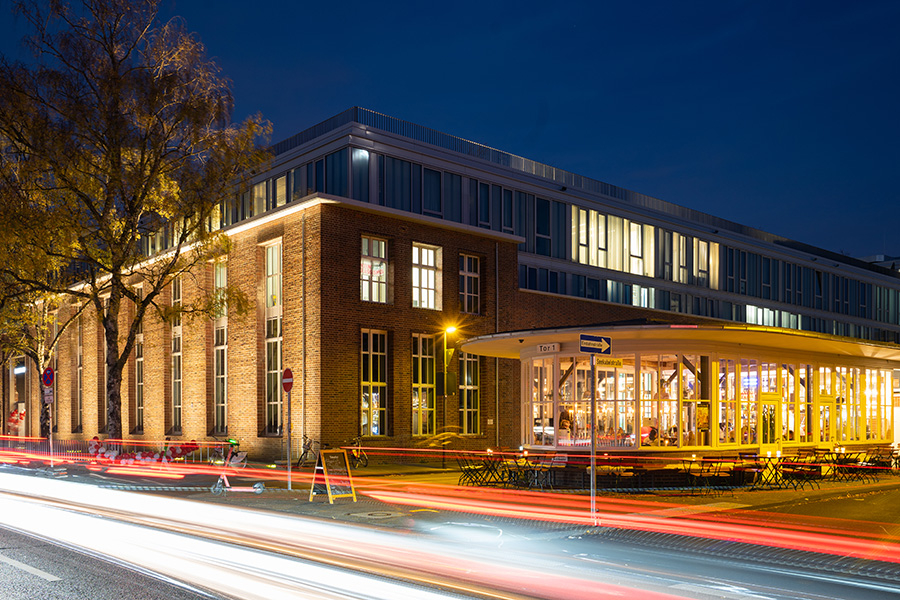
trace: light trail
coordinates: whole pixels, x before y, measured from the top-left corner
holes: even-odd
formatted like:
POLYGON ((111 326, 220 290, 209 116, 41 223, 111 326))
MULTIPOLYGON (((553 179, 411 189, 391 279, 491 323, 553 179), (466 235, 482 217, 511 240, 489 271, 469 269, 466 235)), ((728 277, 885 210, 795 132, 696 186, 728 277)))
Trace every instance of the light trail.
POLYGON ((88 485, 0 473, 0 488, 14 494, 38 497, 43 504, 11 495, 3 499, 9 509, 0 511, 0 524, 110 556, 200 587, 219 590, 239 598, 417 598, 426 599, 444 597, 444 591, 469 597, 504 599, 541 598, 587 599, 634 597, 650 600, 671 600, 685 596, 610 583, 602 570, 586 574, 556 569, 539 558, 500 554, 493 548, 479 548, 413 534, 400 535, 382 530, 185 500, 102 489, 88 485), (308 567, 289 556, 310 559, 320 564, 308 567), (284 554, 276 559, 260 550, 284 554), (344 568, 363 572, 352 577, 344 568), (240 549, 220 542, 247 546, 240 549), (153 526, 152 531, 137 524, 153 526))

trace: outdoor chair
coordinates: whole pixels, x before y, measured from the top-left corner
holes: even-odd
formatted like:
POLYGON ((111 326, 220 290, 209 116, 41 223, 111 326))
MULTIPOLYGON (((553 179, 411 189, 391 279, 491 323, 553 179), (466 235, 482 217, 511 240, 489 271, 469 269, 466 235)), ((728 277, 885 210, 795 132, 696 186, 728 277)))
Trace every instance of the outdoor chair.
POLYGON ((470 457, 464 454, 458 454, 456 458, 460 471, 460 476, 457 484, 461 486, 467 485, 471 485, 475 486, 483 483, 485 475, 484 468, 482 464, 472 461, 470 457))

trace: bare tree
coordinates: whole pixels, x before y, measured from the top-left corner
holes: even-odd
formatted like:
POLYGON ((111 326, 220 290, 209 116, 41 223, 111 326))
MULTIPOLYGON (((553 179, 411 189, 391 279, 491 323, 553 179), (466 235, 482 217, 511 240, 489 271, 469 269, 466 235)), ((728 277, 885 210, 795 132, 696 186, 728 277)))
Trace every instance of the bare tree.
MULTIPOLYGON (((158 0, 82 0, 74 6, 59 0, 21 0, 14 3, 33 31, 25 41, 35 55, 29 64, 0 59, 0 222, 18 226, 0 225, 0 241, 28 255, 28 269, 0 263, 0 294, 32 302, 67 297, 78 306, 91 305, 101 321, 106 345, 107 434, 115 439, 122 436, 120 387, 124 368, 132 351, 140 325, 150 309, 172 319, 158 299, 172 279, 227 251, 229 241, 218 229, 218 209, 268 157, 259 142, 268 138, 271 126, 257 115, 236 126, 230 123, 233 102, 228 82, 206 55, 202 45, 178 19, 162 24, 158 20, 158 0), (134 312, 123 310, 128 301, 134 304, 134 312)), ((220 299, 192 307, 212 313, 220 299)))

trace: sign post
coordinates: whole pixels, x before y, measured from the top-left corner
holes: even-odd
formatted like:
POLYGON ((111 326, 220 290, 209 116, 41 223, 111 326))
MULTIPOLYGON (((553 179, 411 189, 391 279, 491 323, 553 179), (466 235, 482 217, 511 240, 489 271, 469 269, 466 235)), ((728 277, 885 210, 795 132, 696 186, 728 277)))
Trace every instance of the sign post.
POLYGON ((43 401, 48 407, 49 424, 48 439, 50 458, 50 467, 54 468, 53 441, 52 433, 53 429, 53 411, 52 407, 53 399, 53 386, 55 375, 53 368, 48 366, 42 373, 41 378, 44 387, 43 394, 43 401))
POLYGON ((287 443, 286 447, 287 453, 287 479, 288 491, 292 490, 291 470, 292 466, 291 441, 292 434, 291 415, 291 391, 293 383, 293 374, 291 368, 285 368, 282 377, 282 386, 287 396, 287 443))
POLYGON ((591 384, 590 389, 591 399, 590 414, 591 448, 590 467, 591 471, 590 484, 590 511, 594 525, 598 525, 596 517, 596 480, 597 476, 596 465, 596 354, 610 355, 611 351, 611 338, 591 335, 580 334, 580 352, 590 353, 591 375, 591 384))

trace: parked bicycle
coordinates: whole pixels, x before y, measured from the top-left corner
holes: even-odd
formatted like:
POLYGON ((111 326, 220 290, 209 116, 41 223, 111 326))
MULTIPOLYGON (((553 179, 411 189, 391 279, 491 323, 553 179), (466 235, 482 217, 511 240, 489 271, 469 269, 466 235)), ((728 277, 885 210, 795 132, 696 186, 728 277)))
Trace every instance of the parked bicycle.
POLYGON ((349 457, 350 466, 355 469, 368 466, 368 457, 361 445, 361 436, 356 436, 351 443, 352 445, 348 448, 349 452, 349 457))
POLYGON ((310 462, 314 465, 317 464, 319 453, 321 446, 320 442, 304 434, 303 435, 302 451, 297 461, 296 466, 298 468, 310 462))

